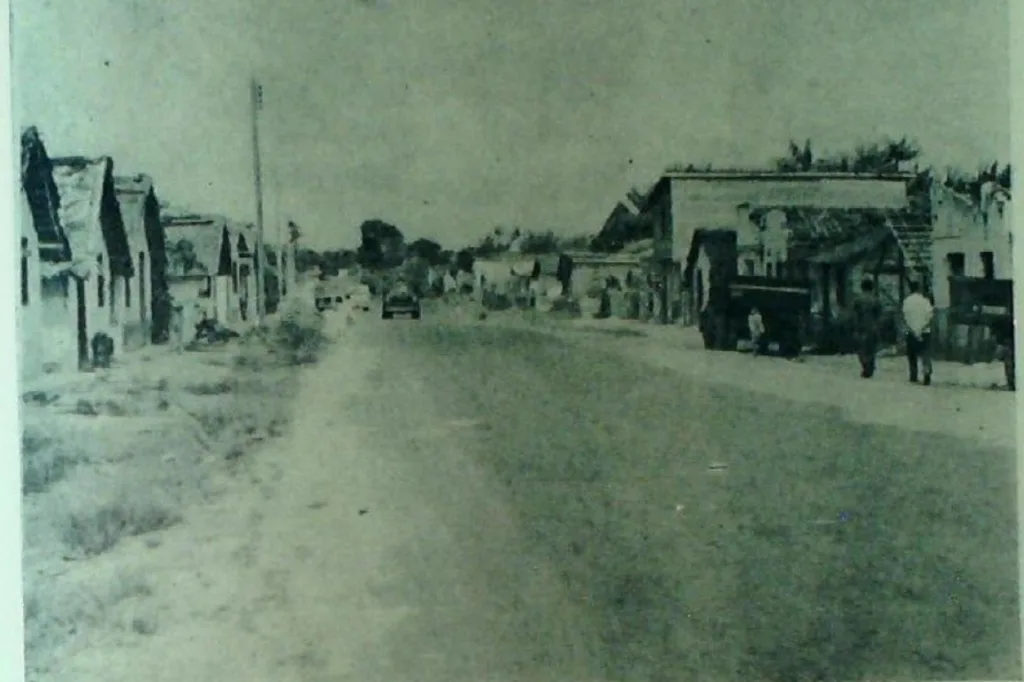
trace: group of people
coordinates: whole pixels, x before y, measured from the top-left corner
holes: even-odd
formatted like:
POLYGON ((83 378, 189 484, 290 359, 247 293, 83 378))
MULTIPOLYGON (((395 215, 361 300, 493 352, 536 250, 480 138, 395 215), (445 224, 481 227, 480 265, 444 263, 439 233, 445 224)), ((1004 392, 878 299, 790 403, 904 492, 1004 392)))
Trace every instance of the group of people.
MULTIPOLYGON (((919 283, 912 281, 908 284, 909 292, 901 304, 910 382, 916 383, 920 380, 923 385, 930 385, 932 376, 931 335, 934 308, 931 302, 921 291, 919 283)), ((861 282, 861 294, 853 301, 854 333, 856 338, 862 378, 870 378, 874 375, 884 309, 878 297, 872 280, 866 279, 861 282)))
MULTIPOLYGON (((910 282, 908 295, 901 304, 910 382, 930 385, 932 376, 931 335, 934 308, 930 300, 922 294, 918 282, 910 282)), ((871 378, 876 370, 876 360, 881 338, 884 309, 871 279, 864 279, 861 284, 861 295, 853 302, 852 309, 862 378, 871 378)), ((755 355, 763 351, 763 341, 766 330, 763 318, 759 310, 755 307, 749 311, 747 324, 755 355)))

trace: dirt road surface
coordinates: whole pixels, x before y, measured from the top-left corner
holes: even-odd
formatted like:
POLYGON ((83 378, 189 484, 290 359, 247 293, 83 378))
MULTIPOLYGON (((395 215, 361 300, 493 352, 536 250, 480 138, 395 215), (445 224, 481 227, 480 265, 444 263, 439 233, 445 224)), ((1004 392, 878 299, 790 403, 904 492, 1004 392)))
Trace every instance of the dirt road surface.
POLYGON ((839 411, 713 385, 536 333, 474 325, 361 317, 351 327, 337 314, 338 341, 320 363, 304 371, 291 434, 247 459, 244 475, 226 481, 219 502, 192 514, 188 524, 169 529, 137 561, 156 583, 158 633, 123 637, 68 659, 54 680, 335 680, 435 682, 530 680, 810 679, 817 674, 829 679, 1012 679, 1019 674, 1014 453, 940 436, 844 421, 839 411))

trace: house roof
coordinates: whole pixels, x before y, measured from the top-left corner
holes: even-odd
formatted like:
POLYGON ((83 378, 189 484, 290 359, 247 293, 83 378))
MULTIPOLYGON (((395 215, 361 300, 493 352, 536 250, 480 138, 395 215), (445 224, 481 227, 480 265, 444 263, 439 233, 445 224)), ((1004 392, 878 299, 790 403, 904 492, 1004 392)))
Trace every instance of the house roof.
MULTIPOLYGON (((706 246, 710 246, 710 251, 714 251, 715 258, 717 262, 721 254, 735 247, 737 234, 735 230, 727 229, 713 229, 701 228, 694 231, 689 247, 683 274, 684 281, 689 281, 693 274, 693 270, 697 262, 701 249, 706 246)), ((732 258, 732 265, 736 266, 736 260, 732 258)))
POLYGON ((836 264, 845 263, 879 246, 888 240, 893 238, 893 232, 887 227, 873 228, 868 232, 858 236, 851 240, 826 249, 812 255, 807 261, 818 264, 836 264))
POLYGON ((161 218, 167 244, 168 262, 168 275, 179 277, 194 275, 214 276, 218 273, 225 237, 228 233, 227 222, 223 217, 189 214, 180 216, 166 216, 161 218))
POLYGON ((21 185, 25 195, 26 207, 30 213, 37 240, 42 244, 55 245, 60 248, 47 250, 40 256, 45 260, 52 262, 65 262, 70 260, 71 254, 70 244, 60 222, 59 214, 60 196, 54 180, 52 164, 38 130, 34 127, 29 127, 21 133, 21 185))
POLYGON ((786 210, 787 225, 792 229, 789 242, 790 258, 810 258, 816 254, 833 250, 844 244, 848 244, 884 229, 894 235, 900 248, 904 254, 904 261, 909 268, 916 270, 931 270, 931 223, 911 210, 877 209, 795 209, 786 210))
POLYGON ((58 217, 70 244, 73 268, 83 276, 89 272, 97 257, 106 251, 110 260, 111 271, 118 275, 129 276, 133 274, 131 255, 119 207, 113 193, 112 161, 108 156, 91 159, 80 157, 52 159, 54 182, 58 191, 60 202, 58 217))
POLYGON ((635 253, 629 254, 625 253, 611 254, 587 252, 588 251, 572 251, 565 254, 573 260, 574 265, 588 266, 632 266, 639 267, 642 263, 643 255, 635 253))
POLYGON ((914 178, 914 173, 864 173, 842 172, 782 172, 766 170, 742 170, 738 171, 678 172, 668 171, 661 177, 681 180, 685 179, 708 180, 767 180, 771 181, 788 180, 796 181, 840 179, 849 180, 891 180, 908 181, 914 178))
POLYGON ((247 256, 251 255, 256 246, 256 234, 254 225, 233 220, 227 220, 227 226, 232 243, 233 253, 247 256))
POLYGON ((151 197, 155 198, 152 179, 145 175, 138 175, 130 177, 116 176, 114 180, 114 188, 121 210, 122 220, 124 225, 127 238, 133 254, 150 249, 152 237, 147 234, 146 216, 147 202, 151 197))

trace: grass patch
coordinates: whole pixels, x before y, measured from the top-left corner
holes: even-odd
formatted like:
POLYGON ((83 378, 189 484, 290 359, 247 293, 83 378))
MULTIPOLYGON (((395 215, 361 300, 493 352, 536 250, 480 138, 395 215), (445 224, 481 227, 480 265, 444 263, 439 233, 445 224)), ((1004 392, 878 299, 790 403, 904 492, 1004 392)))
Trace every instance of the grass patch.
POLYGON ((215 382, 206 382, 187 386, 183 389, 190 394, 202 396, 213 396, 222 395, 230 393, 236 389, 235 383, 227 379, 215 382))
POLYGON ((309 364, 316 361, 327 340, 324 330, 324 318, 314 310, 308 310, 303 307, 284 311, 273 330, 272 342, 281 353, 288 364, 297 365, 309 364))
POLYGON ((80 454, 69 450, 62 444, 48 437, 30 432, 25 432, 22 437, 22 494, 37 494, 47 490, 55 483, 64 479, 71 468, 82 459, 80 454))
POLYGON ((133 495, 124 495, 81 508, 69 510, 64 517, 60 530, 63 542, 71 552, 88 557, 98 555, 110 550, 126 537, 131 537, 168 528, 181 521, 181 515, 168 505, 152 499, 141 490, 133 495))
POLYGON ((90 575, 88 582, 76 582, 66 576, 43 582, 26 581, 24 603, 25 647, 27 679, 38 678, 50 662, 57 659, 64 645, 89 631, 110 628, 133 631, 143 636, 156 632, 156 618, 140 608, 153 593, 153 588, 147 577, 139 571, 118 570, 109 576, 90 575))

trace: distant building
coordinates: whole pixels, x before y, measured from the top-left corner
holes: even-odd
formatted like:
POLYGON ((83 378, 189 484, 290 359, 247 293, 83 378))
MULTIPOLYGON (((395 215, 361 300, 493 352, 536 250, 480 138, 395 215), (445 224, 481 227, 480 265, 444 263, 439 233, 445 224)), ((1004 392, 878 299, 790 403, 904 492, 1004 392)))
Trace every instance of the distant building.
POLYGON ((167 258, 164 231, 160 221, 160 209, 151 178, 144 174, 130 177, 115 177, 114 186, 135 267, 135 278, 126 282, 125 345, 130 348, 150 343, 158 343, 167 339, 170 316, 170 302, 167 283, 167 258))
POLYGON ((948 277, 956 275, 1008 279, 1013 278, 1011 195, 1009 191, 993 183, 982 186, 980 201, 956 192, 936 181, 931 190, 932 219, 934 224, 932 255, 934 267, 932 285, 937 308, 949 307, 949 292, 948 277))
POLYGON ((78 339, 76 286, 71 270, 71 248, 59 219, 59 193, 53 179, 52 164, 38 131, 32 127, 22 132, 19 204, 16 230, 20 246, 20 257, 17 325, 19 334, 18 353, 21 380, 31 379, 46 371, 74 369, 78 366, 78 339))
POLYGON ((233 262, 231 275, 232 309, 228 311, 227 319, 229 324, 238 323, 242 325, 252 324, 256 316, 256 251, 257 241, 254 226, 229 221, 227 226, 231 241, 233 262))
POLYGON ((168 282, 172 301, 181 314, 180 324, 186 339, 190 339, 194 326, 204 315, 227 325, 232 317, 233 251, 227 220, 220 216, 188 214, 173 216, 162 216, 161 221, 164 228, 168 257, 168 282))
POLYGON ((124 350, 124 337, 129 283, 135 274, 130 249, 114 187, 113 162, 109 157, 94 158, 69 157, 53 159, 53 178, 59 194, 59 219, 71 245, 72 273, 80 279, 76 284, 80 298, 78 302, 79 354, 83 365, 88 363, 90 343, 97 333, 107 334, 113 340, 115 356, 124 350))
POLYGON ((993 183, 983 184, 978 200, 956 192, 936 181, 931 188, 931 202, 934 236, 931 255, 933 266, 931 286, 935 298, 938 353, 949 359, 968 361, 991 359, 995 346, 988 328, 949 324, 950 289, 949 280, 951 276, 981 277, 991 279, 1013 279, 1013 261, 1012 204, 1010 191, 993 183))
POLYGON ((645 215, 653 221, 652 271, 661 300, 659 307, 661 321, 695 325, 700 307, 696 291, 706 284, 707 273, 697 263, 685 273, 683 267, 691 253, 695 236, 699 230, 729 229, 737 231, 737 272, 776 276, 781 265, 784 271, 809 269, 809 264, 795 262, 790 251, 790 214, 802 211, 868 209, 900 211, 908 208, 907 185, 910 177, 905 175, 886 176, 844 173, 787 173, 751 171, 747 172, 670 172, 662 176, 652 189, 642 207, 645 215), (761 222, 752 224, 752 215, 761 215, 761 222))

